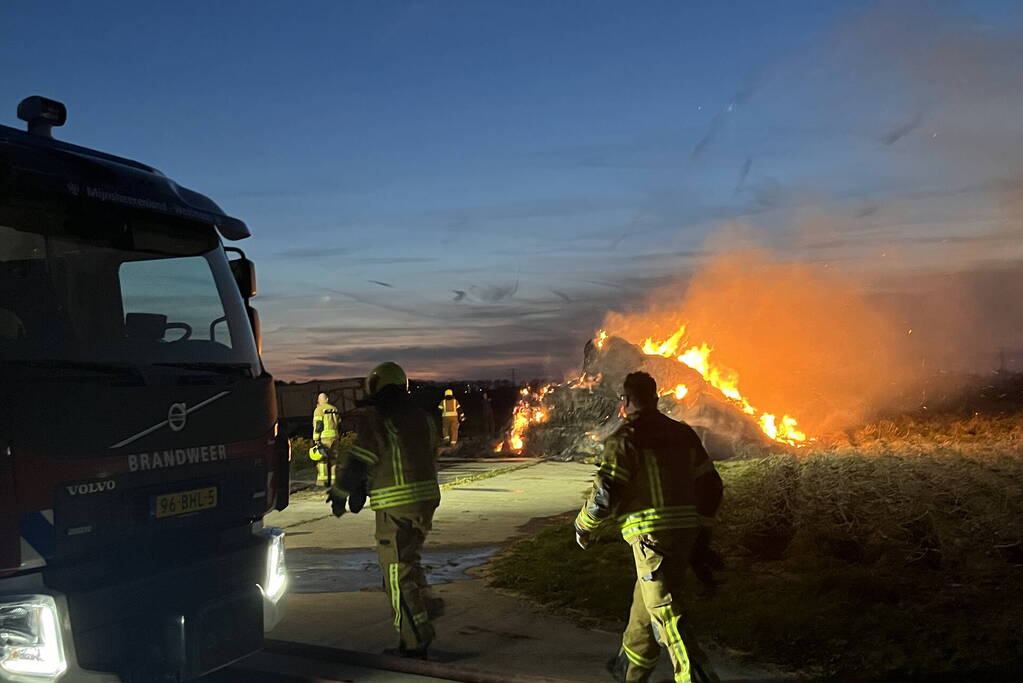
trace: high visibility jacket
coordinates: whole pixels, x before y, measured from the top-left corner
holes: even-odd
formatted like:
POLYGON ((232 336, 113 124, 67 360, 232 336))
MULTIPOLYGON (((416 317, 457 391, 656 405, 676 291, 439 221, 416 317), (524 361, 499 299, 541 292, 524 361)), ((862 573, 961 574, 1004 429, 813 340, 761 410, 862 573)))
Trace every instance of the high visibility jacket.
POLYGON ((458 417, 461 413, 461 407, 459 403, 454 397, 443 399, 438 408, 441 412, 442 417, 458 417))
POLYGON ((326 404, 318 404, 314 410, 313 419, 313 433, 314 439, 321 439, 326 440, 338 438, 338 410, 332 405, 328 403, 326 404))
POLYGON ((720 479, 698 436, 688 425, 651 410, 632 415, 605 443, 603 461, 599 466, 591 493, 576 518, 575 527, 582 532, 592 531, 605 520, 615 518, 626 541, 645 534, 711 524, 720 502, 721 486, 720 479))
POLYGON ((384 411, 376 407, 365 409, 358 423, 356 439, 341 456, 340 488, 350 495, 360 490, 369 494, 371 509, 377 510, 440 501, 440 492, 437 480, 436 459, 439 439, 434 420, 410 400, 402 399, 397 407, 384 411))

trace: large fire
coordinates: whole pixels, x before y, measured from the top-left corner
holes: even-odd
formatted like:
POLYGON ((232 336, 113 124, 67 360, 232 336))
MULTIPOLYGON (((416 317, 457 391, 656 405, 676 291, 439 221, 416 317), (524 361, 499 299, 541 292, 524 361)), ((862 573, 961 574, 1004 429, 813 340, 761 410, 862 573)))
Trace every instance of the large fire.
MULTIPOLYGON (((698 345, 687 345, 686 340, 686 326, 682 323, 677 331, 663 341, 657 342, 648 337, 642 342, 642 351, 648 355, 657 355, 667 358, 675 357, 677 361, 697 371, 709 384, 717 389, 738 408, 755 419, 763 432, 773 440, 793 446, 803 445, 807 440, 806 434, 799 429, 797 420, 789 415, 783 415, 780 420, 773 414, 759 411, 740 393, 738 385, 738 373, 729 368, 714 364, 711 360, 713 349, 705 342, 698 345)), ((664 394, 673 393, 680 401, 688 391, 683 384, 664 394)), ((597 339, 606 338, 606 331, 599 331, 597 339)))
MULTIPOLYGON (((705 342, 693 346, 687 343, 686 328, 684 324, 664 341, 656 341, 649 336, 642 342, 641 348, 644 354, 672 358, 698 372, 708 384, 720 391, 723 396, 737 408, 754 419, 763 433, 775 441, 797 447, 811 441, 800 428, 796 419, 786 414, 779 419, 775 414, 761 411, 754 407, 740 392, 738 372, 710 360, 714 349, 705 342)), ((549 408, 543 404, 545 397, 561 385, 547 384, 532 392, 528 387, 520 389, 520 398, 514 410, 510 427, 504 439, 495 446, 495 453, 507 450, 520 453, 525 445, 525 433, 531 425, 545 422, 549 417, 549 408)), ((684 383, 663 390, 659 393, 681 402, 688 395, 689 389, 684 383)), ((591 378, 584 374, 580 378, 568 382, 567 387, 575 389, 592 389, 600 377, 591 378)), ((605 330, 600 330, 593 341, 597 349, 602 349, 610 336, 605 330)))

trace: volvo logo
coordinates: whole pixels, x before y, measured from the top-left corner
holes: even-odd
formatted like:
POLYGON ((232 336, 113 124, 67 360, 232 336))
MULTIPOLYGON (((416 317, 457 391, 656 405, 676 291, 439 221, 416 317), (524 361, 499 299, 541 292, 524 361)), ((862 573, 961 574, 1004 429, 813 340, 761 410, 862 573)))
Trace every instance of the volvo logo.
POLYGON ((223 391, 189 407, 185 402, 174 403, 170 406, 165 420, 140 431, 110 446, 111 449, 118 449, 124 446, 137 441, 168 426, 172 432, 180 432, 185 428, 188 415, 197 411, 229 395, 231 391, 223 391))
POLYGON ((187 418, 187 408, 185 403, 175 403, 170 406, 168 413, 167 422, 170 429, 175 432, 179 432, 183 430, 186 424, 187 418))
POLYGON ((65 488, 69 495, 73 496, 78 495, 85 495, 102 492, 113 491, 116 487, 116 480, 106 480, 97 482, 70 485, 66 485, 65 488))

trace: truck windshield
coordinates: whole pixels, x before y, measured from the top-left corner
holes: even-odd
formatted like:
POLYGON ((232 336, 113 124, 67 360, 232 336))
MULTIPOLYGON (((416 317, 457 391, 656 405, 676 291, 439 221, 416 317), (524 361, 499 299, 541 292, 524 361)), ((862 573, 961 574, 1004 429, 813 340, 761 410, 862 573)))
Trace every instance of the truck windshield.
POLYGON ((33 230, 26 226, 11 227, 0 214, 0 363, 6 368, 58 369, 60 374, 135 372, 142 375, 195 374, 257 376, 261 367, 242 298, 234 282, 223 250, 211 227, 193 226, 183 232, 170 225, 141 221, 100 230, 33 230))

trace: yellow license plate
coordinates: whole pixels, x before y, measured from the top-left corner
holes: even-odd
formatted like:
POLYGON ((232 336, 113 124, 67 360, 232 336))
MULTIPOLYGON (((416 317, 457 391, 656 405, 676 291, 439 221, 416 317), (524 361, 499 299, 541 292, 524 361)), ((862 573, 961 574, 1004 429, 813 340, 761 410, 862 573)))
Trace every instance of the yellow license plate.
POLYGON ((187 514, 216 507, 218 503, 218 492, 216 487, 209 487, 160 495, 153 498, 153 513, 155 517, 160 518, 187 514))

